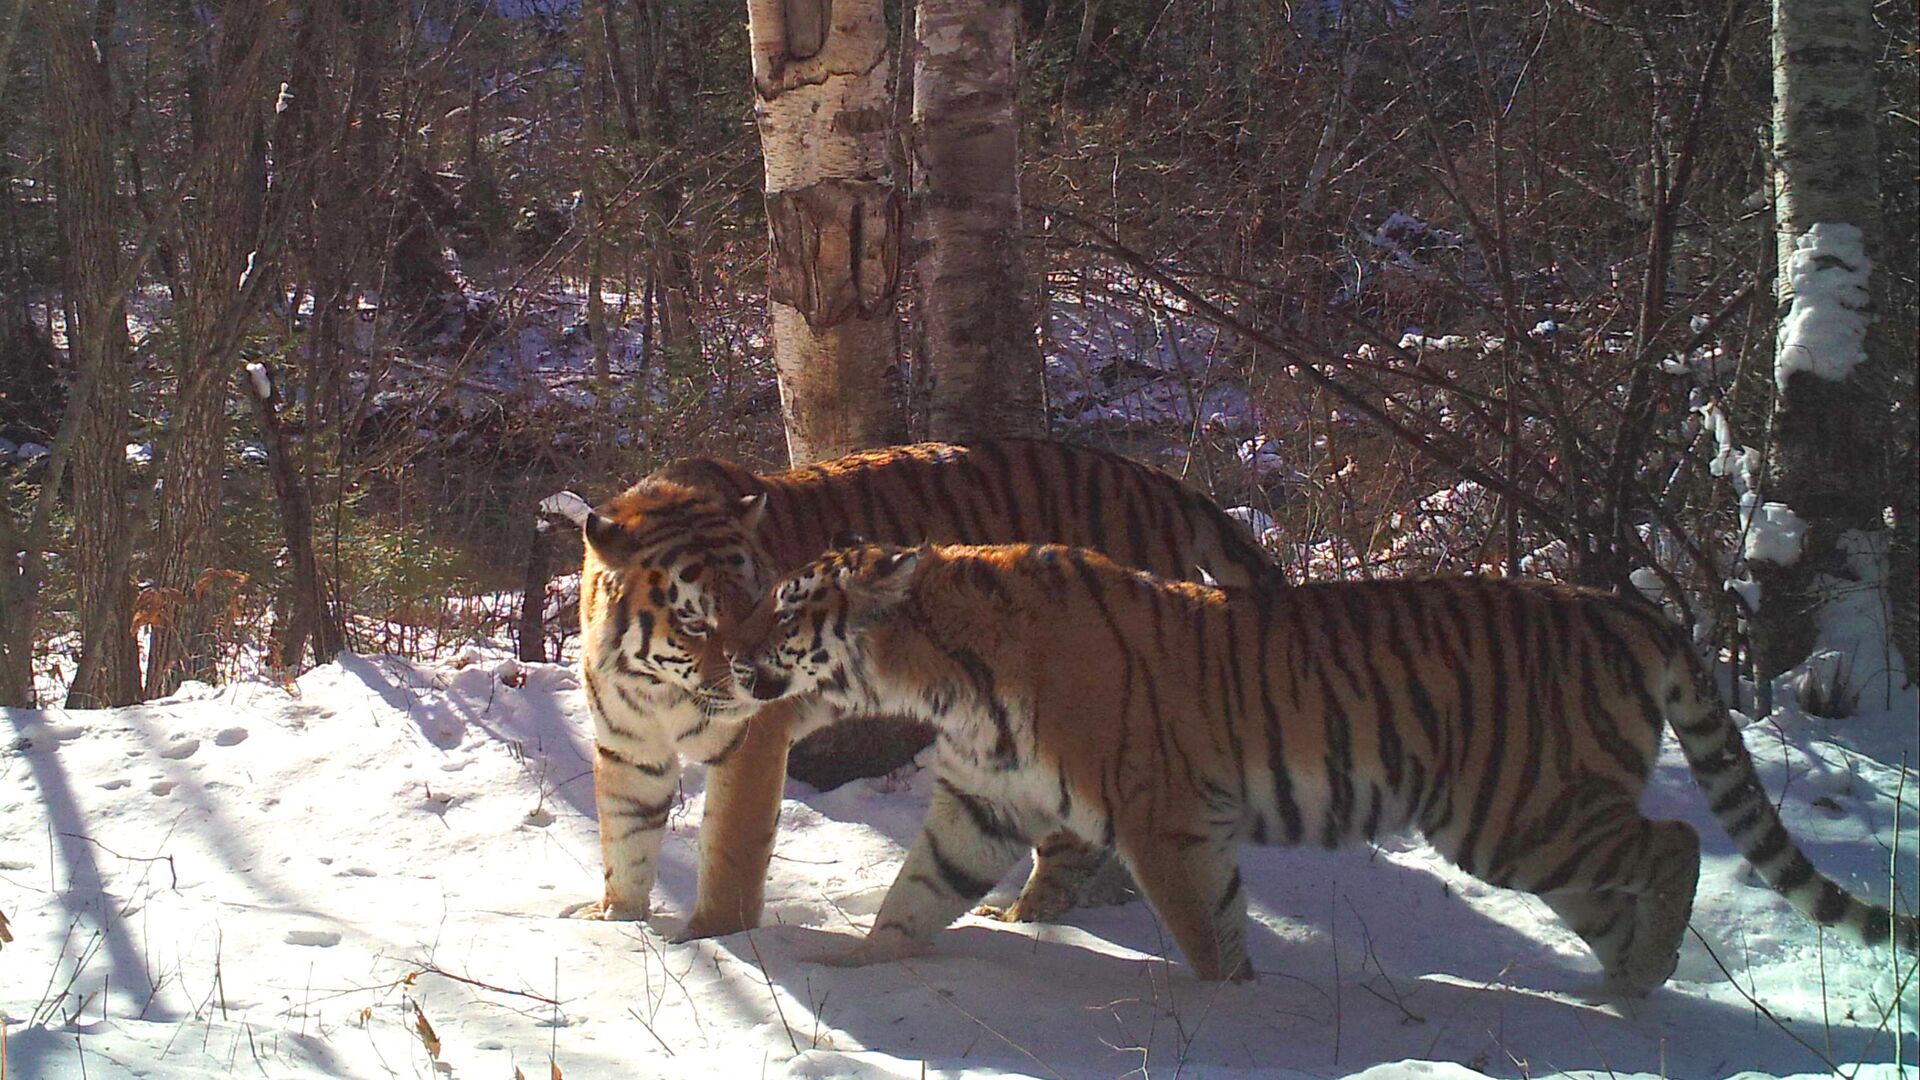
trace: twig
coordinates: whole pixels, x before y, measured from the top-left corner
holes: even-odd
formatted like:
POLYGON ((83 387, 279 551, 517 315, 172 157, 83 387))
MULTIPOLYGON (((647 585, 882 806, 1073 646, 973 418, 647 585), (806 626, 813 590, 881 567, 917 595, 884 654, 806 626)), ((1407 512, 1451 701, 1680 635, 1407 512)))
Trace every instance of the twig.
POLYGON ((800 1052, 791 1027, 784 1015, 784 1010, 779 1000, 778 995, 771 981, 770 974, 757 948, 752 931, 748 929, 746 935, 750 948, 761 972, 778 1016, 781 1020, 793 1052, 797 1056, 800 1052))
POLYGON ((412 986, 419 975, 433 975, 492 992, 522 997, 555 1007, 559 1005, 558 997, 551 997, 525 990, 515 990, 449 972, 431 963, 415 962, 416 970, 399 981, 401 985, 412 986))
POLYGON ((666 1044, 662 1038, 648 1021, 636 1010, 630 1006, 628 1010, 631 1015, 642 1024, 643 1028, 648 1032, 671 1057, 677 1056, 671 1047, 666 1044))
POLYGON ((1790 1028, 1770 1011, 1758 998, 1741 986, 1710 944, 1690 923, 1687 929, 1701 944, 1715 964, 1735 989, 1757 1011, 1776 1027, 1812 1054, 1831 1072, 1838 1072, 1838 1067, 1815 1047, 1790 1028))

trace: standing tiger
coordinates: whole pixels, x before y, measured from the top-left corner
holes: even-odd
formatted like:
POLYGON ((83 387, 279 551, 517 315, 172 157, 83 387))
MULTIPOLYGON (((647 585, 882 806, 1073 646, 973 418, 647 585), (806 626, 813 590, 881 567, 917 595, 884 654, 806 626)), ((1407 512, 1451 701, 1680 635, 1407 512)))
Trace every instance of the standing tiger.
MULTIPOLYGON (((605 871, 605 894, 591 913, 619 919, 644 917, 683 756, 712 763, 701 831, 698 895, 687 936, 726 934, 758 924, 790 741, 831 716, 816 703, 788 703, 746 712, 729 691, 727 665, 716 641, 756 600, 765 583, 815 557, 846 530, 896 543, 1054 541, 1098 548, 1117 560, 1173 578, 1207 573, 1224 584, 1247 584, 1278 573, 1244 529, 1203 495, 1168 474, 1110 453, 1048 441, 1009 439, 971 445, 922 444, 873 451, 766 475, 710 459, 688 459, 659 471, 586 516, 582 586, 583 674, 596 740, 595 785, 605 871)), ((1081 877, 1105 855, 1077 845, 1042 844, 1032 879, 1008 918, 1045 918, 1071 905, 1081 877)))
POLYGON ((1538 893, 1595 951, 1614 990, 1645 993, 1672 975, 1701 865, 1698 837, 1686 823, 1648 821, 1637 807, 1665 725, 1670 723, 1713 812, 1758 872, 1805 915, 1865 940, 1916 948, 1915 919, 1858 901, 1816 871, 1790 838, 1757 778, 1743 741, 1680 630, 1639 600, 1534 581, 1472 578, 1313 584, 1287 590, 1224 590, 1132 572, 1088 551, 1050 546, 888 548, 869 546, 830 553, 775 585, 731 642, 736 686, 760 701, 813 692, 840 706, 924 717, 940 725, 941 771, 928 818, 852 964, 915 952, 997 883, 1030 838, 1062 830, 1117 849, 1199 978, 1252 978, 1244 941, 1246 906, 1234 849, 1241 842, 1328 846, 1412 827, 1455 863, 1489 883, 1538 893))

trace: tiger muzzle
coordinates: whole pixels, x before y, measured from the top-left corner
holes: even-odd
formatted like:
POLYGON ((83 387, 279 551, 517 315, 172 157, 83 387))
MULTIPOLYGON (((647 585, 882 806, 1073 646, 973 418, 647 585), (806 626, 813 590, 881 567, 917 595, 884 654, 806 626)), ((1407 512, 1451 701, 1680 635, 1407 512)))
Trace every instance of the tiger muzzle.
POLYGON ((732 665, 735 684, 757 701, 772 701, 783 697, 790 683, 789 676, 769 671, 749 662, 736 660, 732 665))

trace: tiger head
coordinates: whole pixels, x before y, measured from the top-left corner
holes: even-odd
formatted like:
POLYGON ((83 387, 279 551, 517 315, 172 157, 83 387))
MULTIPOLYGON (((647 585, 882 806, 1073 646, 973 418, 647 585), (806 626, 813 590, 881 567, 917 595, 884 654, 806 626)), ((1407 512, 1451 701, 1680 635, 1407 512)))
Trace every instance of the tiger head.
POLYGON ((766 559, 755 533, 764 512, 764 494, 734 496, 655 477, 646 480, 587 513, 583 522, 585 545, 582 598, 583 659, 589 670, 662 704, 675 697, 690 698, 709 714, 737 709, 719 633, 726 624, 745 615, 764 584, 760 578, 766 559))
POLYGON ((832 694, 848 692, 866 666, 860 661, 868 632, 899 612, 907 602, 923 550, 876 546, 861 546, 832 551, 777 582, 740 627, 730 643, 732 674, 736 692, 755 701, 768 701, 819 691, 832 694))

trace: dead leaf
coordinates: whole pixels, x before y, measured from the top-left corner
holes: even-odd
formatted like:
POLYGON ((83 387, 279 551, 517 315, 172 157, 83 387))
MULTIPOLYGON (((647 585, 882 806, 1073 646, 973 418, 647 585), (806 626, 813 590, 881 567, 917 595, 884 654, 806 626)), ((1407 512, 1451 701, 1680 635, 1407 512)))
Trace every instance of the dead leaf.
POLYGON ((416 1023, 416 1029, 424 1046, 432 1059, 438 1061, 442 1043, 422 1011, 416 1003, 415 1007, 416 1023))

